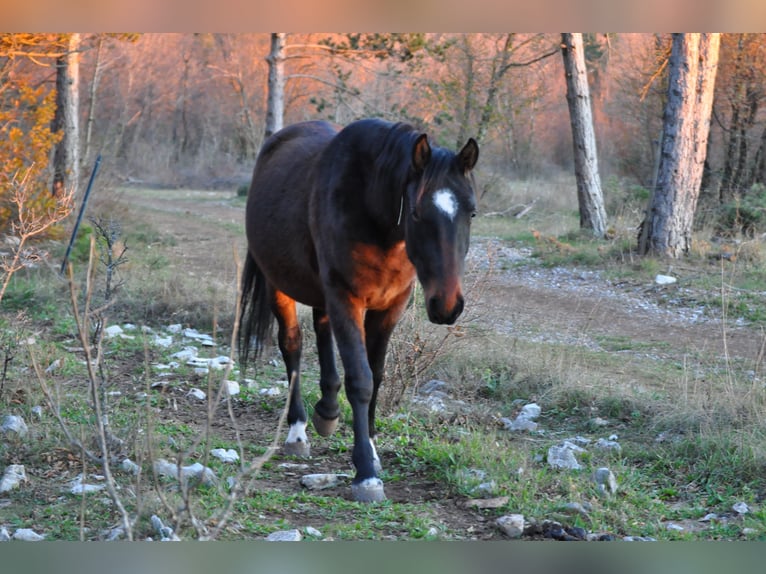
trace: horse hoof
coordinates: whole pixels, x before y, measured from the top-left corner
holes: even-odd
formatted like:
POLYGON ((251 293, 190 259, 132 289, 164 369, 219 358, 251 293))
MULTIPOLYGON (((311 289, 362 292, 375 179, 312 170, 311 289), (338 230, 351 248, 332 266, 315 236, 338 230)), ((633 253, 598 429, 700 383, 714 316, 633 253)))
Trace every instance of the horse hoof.
POLYGON ((368 503, 385 501, 386 497, 384 491, 383 482, 378 478, 370 478, 358 483, 352 483, 351 488, 353 497, 355 501, 368 503))
POLYGON ((333 419, 323 419, 318 413, 314 412, 312 420, 314 427, 318 434, 323 437, 327 437, 333 434, 337 426, 339 418, 337 417, 333 419))
POLYGON ((296 456, 305 458, 310 457, 310 444, 305 441, 298 441, 294 442, 287 442, 283 444, 282 452, 286 455, 296 456))

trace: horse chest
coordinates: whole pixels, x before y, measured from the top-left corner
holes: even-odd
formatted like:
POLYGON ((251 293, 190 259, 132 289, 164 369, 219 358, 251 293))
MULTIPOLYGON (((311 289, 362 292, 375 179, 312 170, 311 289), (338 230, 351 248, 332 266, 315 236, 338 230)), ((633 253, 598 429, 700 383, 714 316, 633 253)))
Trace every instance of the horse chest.
POLYGON ((364 244, 358 244, 353 247, 351 254, 350 282, 354 295, 363 301, 367 309, 381 310, 389 308, 410 286, 415 277, 415 269, 407 256, 403 241, 388 249, 382 249, 376 246, 364 244))

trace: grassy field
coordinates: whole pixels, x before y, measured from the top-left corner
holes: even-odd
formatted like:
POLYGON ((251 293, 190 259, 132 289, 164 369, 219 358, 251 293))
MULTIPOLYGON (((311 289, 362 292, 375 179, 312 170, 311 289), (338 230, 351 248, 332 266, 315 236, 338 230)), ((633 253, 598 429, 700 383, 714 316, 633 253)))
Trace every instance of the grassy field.
MULTIPOLYGON (((305 463, 270 453, 285 397, 260 394, 285 377, 275 353, 247 372, 249 386, 235 368, 201 374, 183 363, 165 378, 156 365, 167 365, 190 341, 175 335, 167 348, 153 342, 175 323, 212 334, 217 347, 200 349, 200 356, 229 355, 236 283, 230 258, 215 248, 207 256, 219 283, 204 281, 183 266, 181 239, 158 222, 159 208, 138 207, 137 193, 175 203, 186 201, 182 191, 130 191, 98 211, 118 214, 129 260, 120 270, 118 295, 101 311, 105 268, 95 260, 91 282, 86 281, 89 241, 84 235, 73 252, 74 291, 48 267, 18 272, 1 306, 0 333, 5 368, 0 389, 0 415, 21 414, 30 428, 25 438, 6 433, 0 443, 0 474, 10 464, 24 464, 28 480, 17 489, 0 495, 0 528, 33 528, 50 539, 98 541, 129 520, 134 538, 158 537, 149 517, 157 515, 183 539, 211 536, 227 540, 259 539, 276 530, 316 528, 321 538, 340 540, 393 539, 402 540, 503 539, 494 521, 503 514, 523 513, 528 523, 550 520, 595 534, 650 537, 660 540, 766 540, 766 401, 762 355, 752 358, 672 353, 672 348, 623 333, 599 336, 597 348, 538 341, 499 331, 477 319, 449 331, 432 329, 416 300, 392 339, 378 439, 389 502, 371 506, 351 502, 346 486, 313 494, 296 483, 301 472, 350 472, 350 409, 343 399, 343 423, 335 437, 315 441, 307 470, 293 471, 282 463, 305 463), (554 470, 545 463, 548 447, 573 436, 598 438, 617 434, 621 452, 586 449, 579 471, 554 470), (215 485, 184 485, 151 471, 157 458, 208 465, 219 478, 215 485), (442 413, 412 403, 419 385, 433 378, 447 381, 453 405, 442 413), (501 423, 530 401, 541 405, 540 431, 511 434, 501 423), (239 380, 242 391, 229 401, 194 402, 187 393, 196 386, 212 398, 225 380, 239 380), (617 479, 617 494, 602 496, 590 475, 599 467, 610 467, 617 479), (71 481, 83 472, 92 483, 114 487, 82 496, 68 493, 71 481), (90 339, 100 326, 135 323, 127 338, 90 339), (212 448, 234 448, 251 467, 224 464, 208 455, 212 448), (101 464, 84 452, 99 454, 100 442, 110 446, 112 481, 101 464), (228 479, 250 484, 248 492, 232 500, 228 479), (482 510, 471 505, 483 495, 500 501, 496 507, 482 510), (125 456, 139 464, 138 476, 119 469, 125 456), (88 369, 80 331, 94 344, 88 369), (739 514, 731 507, 744 501, 750 512, 739 514)), ((522 219, 509 213, 477 217, 473 235, 532 252, 526 266, 592 268, 615 282, 647 283, 658 273, 684 272, 686 304, 718 311, 723 326, 740 318, 760 341, 766 321, 764 246, 759 240, 717 242, 702 229, 693 254, 679 263, 637 257, 632 251, 640 194, 632 189, 611 215, 613 239, 597 242, 578 231, 576 212, 565 183, 519 185, 489 192, 482 202, 484 214, 536 203, 522 219)), ((196 211, 179 211, 180 226, 205 225, 225 243, 241 237, 241 225, 227 221, 203 221, 196 211)), ((318 378, 310 328, 305 328, 304 382, 318 378)), ((241 209, 244 200, 233 195, 208 202, 241 209)), ((304 400, 309 408, 318 399, 316 385, 305 384, 304 400)), ((64 244, 51 245, 52 261, 60 261, 64 244)), ((476 274, 477 292, 494 277, 476 274)), ((193 203, 202 210, 204 194, 193 203)), ((192 256, 205 258, 204 247, 192 256)))

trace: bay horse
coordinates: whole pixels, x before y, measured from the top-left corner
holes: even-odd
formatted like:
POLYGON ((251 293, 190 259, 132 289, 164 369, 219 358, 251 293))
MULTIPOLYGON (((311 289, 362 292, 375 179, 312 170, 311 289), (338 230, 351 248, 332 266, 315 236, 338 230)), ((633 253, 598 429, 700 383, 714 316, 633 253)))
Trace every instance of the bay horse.
POLYGON ((382 482, 379 478, 380 462, 374 446, 376 397, 384 374, 384 362, 389 339, 410 298, 416 275, 423 288, 428 319, 435 324, 453 324, 463 310, 462 277, 476 201, 472 171, 478 159, 478 144, 471 138, 457 154, 429 143, 427 135, 406 124, 365 118, 341 128, 319 120, 290 125, 266 139, 256 161, 246 207, 247 254, 242 279, 239 345, 240 361, 244 369, 252 346, 260 352, 275 317, 278 325, 277 342, 292 386, 287 418, 289 429, 282 451, 306 457, 310 452, 306 431, 307 417, 300 393, 300 365, 302 337, 296 310, 296 301, 311 307, 320 367, 321 398, 314 407, 312 421, 317 434, 328 437, 336 428, 340 412, 337 397, 341 385, 335 361, 334 339, 343 365, 345 391, 353 412, 354 445, 351 457, 356 471, 351 487, 354 500, 368 502, 386 500, 382 482))

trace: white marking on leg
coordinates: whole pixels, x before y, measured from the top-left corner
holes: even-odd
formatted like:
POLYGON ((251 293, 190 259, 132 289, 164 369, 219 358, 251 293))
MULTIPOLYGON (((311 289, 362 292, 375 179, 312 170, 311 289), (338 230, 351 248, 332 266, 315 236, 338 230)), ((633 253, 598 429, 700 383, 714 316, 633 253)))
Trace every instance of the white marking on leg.
POLYGON ((445 214, 450 220, 454 219, 457 212, 458 204, 453 191, 445 188, 436 191, 433 196, 433 201, 437 208, 445 214))
POLYGON ((380 473, 382 469, 381 462, 376 449, 374 442, 372 438, 370 438, 370 444, 372 449, 374 469, 375 469, 376 473, 380 473))
POLYGON ((299 442, 308 443, 308 439, 306 433, 306 422, 302 421, 297 421, 290 426, 287 437, 285 443, 295 443, 299 442))

